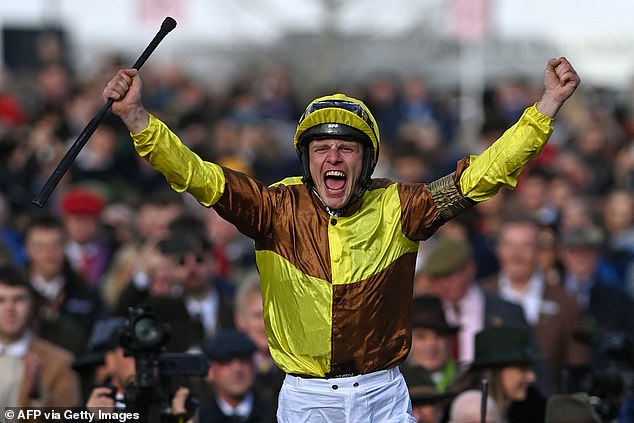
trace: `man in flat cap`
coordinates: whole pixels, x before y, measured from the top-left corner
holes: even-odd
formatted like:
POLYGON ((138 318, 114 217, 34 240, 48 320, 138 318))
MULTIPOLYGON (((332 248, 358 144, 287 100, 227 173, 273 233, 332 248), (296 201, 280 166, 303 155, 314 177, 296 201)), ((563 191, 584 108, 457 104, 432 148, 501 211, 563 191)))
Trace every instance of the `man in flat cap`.
POLYGON ((254 357, 257 347, 246 334, 238 330, 228 329, 220 332, 204 344, 203 350, 210 360, 210 366, 205 380, 212 385, 214 393, 211 399, 200 407, 198 418, 199 422, 230 423, 236 422, 249 423, 276 423, 275 414, 276 407, 272 402, 264 400, 253 388, 256 372, 254 357))
POLYGON ((504 300, 495 294, 484 292, 475 279, 476 269, 471 247, 468 241, 455 238, 444 237, 438 239, 429 252, 421 271, 429 279, 431 292, 441 299, 447 320, 450 324, 460 327, 453 350, 456 360, 463 365, 468 365, 473 359, 474 355, 473 346, 476 333, 487 327, 508 324, 527 326, 521 307, 510 302, 504 300))

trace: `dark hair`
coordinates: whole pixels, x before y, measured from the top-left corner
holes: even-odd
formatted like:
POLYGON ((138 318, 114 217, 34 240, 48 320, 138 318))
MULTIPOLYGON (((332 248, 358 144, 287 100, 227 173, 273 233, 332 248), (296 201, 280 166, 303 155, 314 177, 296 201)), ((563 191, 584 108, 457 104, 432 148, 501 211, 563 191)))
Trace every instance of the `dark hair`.
POLYGON ((144 197, 142 205, 166 206, 174 204, 182 206, 183 204, 182 196, 178 193, 169 187, 159 187, 148 192, 146 196, 144 197))
POLYGON ((26 273, 22 268, 17 266, 13 264, 8 264, 0 264, 0 285, 6 285, 12 287, 25 288, 23 289, 27 290, 31 298, 35 298, 35 293, 26 273))
POLYGON ((32 215, 28 223, 26 230, 27 233, 34 228, 54 229, 58 229, 64 231, 64 227, 63 223, 60 218, 53 214, 48 212, 44 212, 32 215))
POLYGON ((536 217, 530 214, 523 212, 511 212, 513 213, 503 214, 502 219, 500 226, 497 230, 495 236, 495 244, 498 244, 501 238, 502 234, 506 231, 509 226, 517 225, 534 227, 536 233, 539 234, 540 230, 543 225, 536 217))
POLYGON ((206 234, 205 222, 198 216, 189 212, 183 212, 172 220, 169 224, 168 228, 170 233, 169 239, 188 237, 190 238, 205 251, 211 251, 213 248, 212 242, 206 234))
POLYGON ((524 224, 534 226, 538 228, 542 225, 540 221, 533 215, 524 211, 516 211, 512 212, 503 214, 501 224, 503 226, 514 224, 524 224))

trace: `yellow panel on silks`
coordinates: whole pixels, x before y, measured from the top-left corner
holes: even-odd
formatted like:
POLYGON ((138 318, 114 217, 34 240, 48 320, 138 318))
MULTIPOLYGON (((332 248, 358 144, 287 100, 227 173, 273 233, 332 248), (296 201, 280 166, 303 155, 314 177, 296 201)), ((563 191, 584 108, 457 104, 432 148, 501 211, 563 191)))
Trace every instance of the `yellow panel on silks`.
POLYGON ((295 373, 323 375, 330 370, 332 311, 332 285, 327 281, 305 275, 287 261, 270 251, 255 251, 261 280, 266 328, 272 357, 283 371, 295 373))
POLYGON ((337 217, 335 225, 330 224, 328 230, 331 260, 333 284, 347 284, 365 280, 381 271, 405 254, 416 252, 418 248, 418 243, 407 239, 402 232, 400 203, 396 184, 391 184, 387 188, 368 191, 363 198, 364 204, 359 212, 355 213, 353 217, 337 217))

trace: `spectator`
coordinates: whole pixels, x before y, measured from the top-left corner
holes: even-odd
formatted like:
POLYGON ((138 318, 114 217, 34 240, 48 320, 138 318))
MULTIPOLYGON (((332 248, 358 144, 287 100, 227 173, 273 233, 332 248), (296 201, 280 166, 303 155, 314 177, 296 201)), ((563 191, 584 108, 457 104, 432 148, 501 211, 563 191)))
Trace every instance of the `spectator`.
POLYGON ((124 200, 118 200, 108 203, 105 207, 101 216, 101 221, 103 225, 104 239, 115 254, 122 246, 135 242, 136 238, 136 230, 135 223, 137 209, 128 202, 124 200))
POLYGON ((432 177, 429 164, 430 160, 429 154, 426 154, 410 143, 402 143, 395 146, 391 152, 391 156, 390 161, 392 165, 391 172, 394 178, 407 182, 421 182, 428 180, 432 177))
POLYGON ((367 83, 367 103, 369 108, 374 111, 377 123, 381 126, 382 136, 386 150, 391 148, 397 141, 399 124, 401 123, 402 117, 401 113, 398 77, 394 74, 389 72, 384 72, 373 75, 367 83))
POLYGON ((502 415, 502 421, 507 423, 526 422, 539 422, 544 420, 545 400, 542 396, 529 396, 529 387, 536 382, 536 375, 532 369, 536 362, 543 358, 535 352, 531 345, 530 333, 526 328, 509 326, 499 326, 485 329, 477 334, 475 340, 475 355, 474 360, 466 371, 456 381, 452 388, 457 392, 480 389, 483 380, 487 380, 489 396, 494 400, 497 409, 502 415), (530 401, 530 407, 526 407, 523 413, 513 414, 512 406, 530 401))
POLYGON ((44 338, 69 350, 75 354, 82 354, 94 321, 105 313, 97 290, 86 284, 82 278, 72 269, 65 257, 66 234, 62 222, 56 217, 47 213, 32 217, 25 232, 25 248, 27 255, 27 270, 30 282, 37 294, 37 317, 35 329, 36 333, 44 338))
POLYGON ((531 167, 524 173, 523 178, 513 198, 515 203, 512 207, 535 218, 540 223, 546 225, 552 225, 556 223, 559 216, 557 208, 550 202, 549 193, 550 184, 553 176, 551 171, 543 167, 531 167))
MULTIPOLYGON (((0 184, 2 191, 8 194, 13 207, 17 210, 24 210, 31 206, 31 201, 37 188, 43 185, 46 179, 50 176, 58 162, 64 154, 66 148, 64 141, 68 135, 67 128, 64 123, 62 114, 60 109, 48 109, 43 111, 27 125, 28 129, 25 133, 17 133, 16 145, 8 152, 4 166, 3 173, 0 177, 0 184)), ((59 184, 60 188, 68 184, 68 180, 63 177, 59 184)), ((55 204, 60 197, 54 193, 51 203, 55 204)), ((11 138, 5 141, 12 142, 11 138)))
MULTIPOLYGON (((448 423, 475 423, 482 422, 481 418, 482 412, 482 390, 469 389, 456 396, 452 402, 449 412, 449 418, 448 423)), ((486 410, 485 423, 502 423, 502 419, 496 404, 490 396, 487 396, 486 403, 486 410)))
POLYGON ((456 326, 452 326, 447 323, 441 302, 436 296, 428 295, 414 297, 412 305, 412 346, 408 358, 400 367, 407 382, 408 375, 421 374, 427 375, 433 382, 433 387, 440 392, 445 392, 454 379, 458 372, 458 367, 451 355, 450 347, 452 339, 460 328, 456 326))
MULTIPOLYGON (((124 317, 109 317, 96 321, 87 343, 85 353, 77 357, 73 360, 72 367, 79 373, 82 389, 82 397, 85 403, 95 386, 104 386, 113 384, 113 365, 106 366, 105 356, 111 352, 119 343, 119 335, 125 322, 124 317)), ((126 371, 124 365, 121 370, 126 371)))
POLYGON ((510 193, 506 191, 501 191, 494 197, 486 201, 481 203, 466 216, 471 218, 471 222, 467 222, 470 229, 468 237, 473 250, 473 255, 477 268, 476 278, 479 279, 485 278, 497 273, 499 270, 499 265, 494 247, 494 240, 498 230, 503 214, 503 210, 509 206, 509 201, 510 193))
POLYGON ((535 332, 540 349, 548 356, 548 373, 539 377, 549 377, 548 384, 540 384, 546 395, 558 390, 564 367, 570 365, 578 365, 588 362, 587 348, 576 340, 573 335, 579 324, 581 317, 580 309, 574 298, 569 295, 562 287, 545 280, 543 272, 539 268, 539 225, 533 218, 520 216, 507 219, 501 226, 496 248, 500 264, 500 273, 484 282, 485 289, 498 293, 502 298, 522 306, 526 319, 535 332))
POLYGON ((204 350, 211 362, 206 379, 213 387, 215 395, 210 401, 201 405, 198 417, 198 422, 221 423, 239 422, 250 423, 276 422, 274 403, 263 399, 254 391, 253 386, 256 376, 256 372, 253 356, 257 349, 256 345, 242 332, 236 330, 220 331, 215 337, 205 343, 204 350))
POLYGON ((25 264, 26 260, 23 244, 23 238, 21 233, 13 226, 11 205, 10 205, 7 194, 0 193, 0 245, 6 247, 12 261, 21 266, 25 264))
POLYGON ((86 144, 75 160, 73 165, 70 169, 70 173, 73 183, 77 185, 97 182, 112 189, 112 193, 118 198, 138 194, 135 187, 131 187, 125 181, 139 173, 136 167, 137 161, 131 151, 119 151, 119 136, 127 134, 124 127, 122 132, 121 122, 110 115, 102 121, 90 138, 90 142, 86 144))
POLYGON ((225 279, 236 280, 241 280, 255 269, 255 259, 252 242, 249 238, 239 232, 234 225, 219 216, 215 210, 211 209, 204 217, 205 225, 207 234, 214 246, 213 254, 217 264, 217 272, 219 276, 225 279))
POLYGON ((576 153, 579 161, 586 174, 587 178, 581 192, 592 196, 600 195, 608 190, 614 183, 614 173, 613 160, 618 144, 622 142, 622 134, 612 129, 610 120, 598 117, 591 114, 576 129, 568 143, 568 149, 576 153))
POLYGON ((37 336, 30 328, 35 310, 35 300, 32 289, 26 276, 20 269, 11 265, 0 265, 0 374, 0 403, 7 407, 30 407, 34 406, 61 407, 71 407, 79 404, 80 396, 80 387, 78 377, 71 368, 72 355, 67 351, 37 336))
POLYGON ((538 267, 543 272, 545 280, 552 284, 559 285, 563 284, 563 265, 561 261, 559 247, 559 236, 556 226, 540 225, 538 241, 538 267))
POLYGON ((255 388, 265 399, 270 400, 276 405, 279 392, 285 375, 274 362, 270 354, 264 321, 262 297, 258 276, 254 276, 242 283, 235 298, 235 318, 236 328, 246 334, 253 341, 257 348, 254 357, 257 374, 255 384, 255 388))
MULTIPOLYGON (((564 277, 563 281, 565 290, 576 299, 582 311, 584 325, 581 329, 587 331, 586 336, 606 334, 611 331, 619 333, 634 342, 634 300, 618 288, 603 282, 598 272, 598 263, 603 245, 603 235, 600 229, 596 227, 586 227, 566 232, 562 234, 560 253, 564 267, 564 277)), ((602 356, 599 345, 595 345, 592 362, 595 369, 600 370, 605 364, 606 357, 602 356)))
POLYGON ((62 214, 62 219, 67 235, 65 250, 68 260, 74 271, 81 276, 83 280, 91 286, 96 287, 100 286, 104 274, 109 266, 112 253, 106 240, 102 238, 100 216, 104 206, 104 201, 100 195, 88 188, 74 187, 63 194, 60 206, 62 214))
POLYGON ((404 374, 412 404, 412 413, 417 423, 439 423, 445 420, 445 410, 447 405, 454 394, 450 392, 440 392, 436 387, 434 382, 427 373, 421 372, 404 374))
POLYGON ((634 185, 629 189, 616 189, 608 192, 602 201, 600 212, 600 220, 606 236, 605 246, 600 255, 599 272, 603 281, 625 290, 634 300, 634 196, 632 192, 634 185))
POLYGON ((429 278, 431 291, 435 295, 439 297, 443 304, 445 315, 450 324, 460 328, 452 346, 452 352, 460 364, 467 367, 474 357, 474 341, 476 333, 487 327, 505 325, 528 326, 521 307, 503 299, 495 293, 484 292, 475 278, 476 267, 468 241, 449 238, 439 238, 429 253, 421 271, 429 278))
POLYGON ((73 76, 71 70, 62 63, 52 62, 45 64, 38 70, 36 84, 37 93, 40 97, 38 100, 46 107, 62 110, 69 100, 71 95, 73 76))
POLYGON ((143 304, 148 305, 160 318, 172 325, 172 335, 167 346, 169 352, 199 351, 204 340, 213 337, 218 330, 234 327, 234 315, 230 294, 219 285, 215 273, 212 245, 205 236, 203 221, 191 214, 185 213, 170 222, 170 235, 160 243, 160 249, 163 256, 163 264, 168 264, 169 268, 161 265, 160 270, 168 273, 160 276, 171 280, 166 284, 174 288, 162 293, 152 292, 152 279, 144 280, 136 280, 128 285, 121 295, 115 310, 116 315, 126 315, 128 308, 143 304))
POLYGON ((158 256, 162 258, 158 246, 159 242, 169 234, 169 223, 184 211, 184 205, 182 200, 174 191, 162 189, 149 193, 138 207, 136 218, 133 223, 135 230, 135 240, 121 247, 116 253, 102 287, 102 293, 104 300, 110 307, 114 308, 123 290, 127 287, 128 283, 132 282, 140 286, 146 286, 149 282, 152 273, 150 268, 154 262, 153 259, 158 256))
POLYGON ((560 232, 576 229, 594 224, 594 214, 593 212, 594 198, 586 195, 574 193, 569 195, 563 203, 559 206, 560 214, 557 226, 560 232))

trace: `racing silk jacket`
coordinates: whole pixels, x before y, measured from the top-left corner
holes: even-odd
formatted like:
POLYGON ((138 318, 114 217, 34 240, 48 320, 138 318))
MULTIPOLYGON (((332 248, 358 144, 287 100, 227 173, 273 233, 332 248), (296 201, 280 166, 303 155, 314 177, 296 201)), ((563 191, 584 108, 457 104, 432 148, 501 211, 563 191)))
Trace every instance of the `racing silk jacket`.
POLYGON ((402 362, 409 352, 411 341, 410 321, 412 288, 418 242, 427 239, 445 222, 477 202, 491 197, 503 186, 514 189, 520 172, 528 160, 540 152, 552 132, 552 119, 540 113, 533 105, 527 109, 517 123, 482 154, 465 158, 458 162, 456 172, 431 183, 400 183, 385 179, 374 179, 362 198, 340 217, 331 216, 314 192, 297 177, 288 178, 272 186, 267 186, 242 173, 202 160, 190 150, 158 119, 151 115, 148 127, 133 137, 137 152, 165 177, 175 191, 191 193, 203 206, 211 207, 254 241, 263 298, 265 323, 271 355, 282 370, 288 373, 319 376, 330 376, 371 372, 392 367, 402 362))

